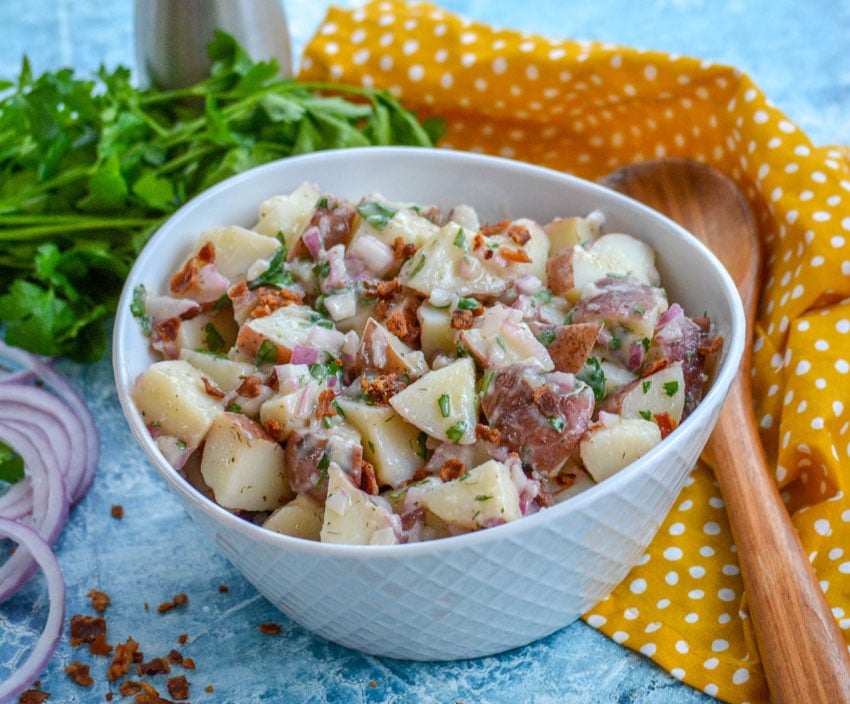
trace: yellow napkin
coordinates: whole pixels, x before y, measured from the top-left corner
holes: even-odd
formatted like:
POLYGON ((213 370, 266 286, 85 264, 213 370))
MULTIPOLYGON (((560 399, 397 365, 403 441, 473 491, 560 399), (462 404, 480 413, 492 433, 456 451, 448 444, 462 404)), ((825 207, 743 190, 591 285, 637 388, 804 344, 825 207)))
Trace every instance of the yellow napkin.
MULTIPOLYGON (((719 168, 739 183, 755 212, 766 251, 765 287, 759 310, 753 369, 757 417, 774 474, 841 628, 850 636, 850 376, 850 229, 850 167, 847 150, 817 147, 763 95, 747 76, 732 68, 694 59, 600 43, 568 41, 498 29, 452 15, 431 4, 383 0, 349 11, 332 8, 303 56, 301 78, 389 88, 421 116, 444 116, 448 131, 440 146, 512 157, 595 179, 630 161, 662 156, 689 157, 719 168)), ((695 688, 729 702, 766 702, 767 690, 746 609, 738 565, 724 506, 710 468, 700 463, 639 565, 614 592, 584 618, 619 643, 643 654, 695 688)))

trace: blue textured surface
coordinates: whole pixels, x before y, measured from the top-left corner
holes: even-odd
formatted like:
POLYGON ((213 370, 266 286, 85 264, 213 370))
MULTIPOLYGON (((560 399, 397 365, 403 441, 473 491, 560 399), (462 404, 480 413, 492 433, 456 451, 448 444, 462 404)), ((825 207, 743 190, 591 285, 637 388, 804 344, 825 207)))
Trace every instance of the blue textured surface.
MULTIPOLYGON (((617 645, 580 622, 536 644, 500 656, 465 662, 438 664, 401 662, 367 657, 321 641, 286 620, 206 543, 136 448, 118 406, 108 361, 87 368, 64 363, 62 368, 86 396, 96 416, 102 437, 102 455, 98 476, 89 495, 73 513, 56 549, 67 579, 68 614, 92 613, 86 593, 96 587, 113 597, 107 614, 111 644, 133 637, 149 657, 164 655, 174 646, 196 661, 197 669, 189 672, 192 702, 522 702, 690 704, 712 699, 681 684, 647 660, 617 645), (161 615, 155 607, 182 591, 190 596, 187 606, 161 615), (259 623, 279 622, 284 630, 276 637, 262 634, 259 623), (126 515, 120 522, 109 515, 112 504, 122 504, 126 515), (185 647, 176 642, 182 632, 190 637, 185 647)), ((602 40, 696 56, 736 66, 750 75, 781 110, 821 145, 850 141, 850 2, 783 0, 598 0, 594 3, 499 0, 445 0, 444 8, 490 23, 557 36, 602 40)), ((70 64, 86 74, 100 65, 133 64, 131 0, 4 0, 0 5, 0 79, 16 75, 25 52, 38 72, 70 64)), ((47 614, 41 577, 0 609, 0 679, 26 654, 47 614)), ((62 670, 73 658, 92 663, 91 655, 71 649, 67 636, 40 681, 54 702, 106 701, 105 660, 94 661, 95 687, 86 690, 71 683, 62 670)), ((286 1, 296 53, 315 31, 328 3, 312 0, 286 1)), ((163 676, 150 680, 165 694, 163 676)))

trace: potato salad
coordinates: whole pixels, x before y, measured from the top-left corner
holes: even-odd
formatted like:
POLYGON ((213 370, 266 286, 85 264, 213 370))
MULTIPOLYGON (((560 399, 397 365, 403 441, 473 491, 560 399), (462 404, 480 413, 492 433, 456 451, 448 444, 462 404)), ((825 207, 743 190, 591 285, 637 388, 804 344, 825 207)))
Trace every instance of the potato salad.
POLYGON ((273 531, 315 541, 366 545, 406 543, 446 537, 501 525, 537 512, 618 472, 662 441, 700 402, 722 342, 707 317, 691 317, 664 293, 651 246, 626 233, 606 231, 604 213, 568 214, 545 224, 530 218, 485 222, 472 207, 460 204, 448 211, 424 204, 389 201, 377 193, 355 200, 338 198, 306 182, 293 191, 260 203, 254 227, 222 226, 200 233, 195 247, 174 269, 167 291, 136 287, 131 308, 159 357, 136 381, 131 395, 160 451, 195 487, 229 511, 273 531))

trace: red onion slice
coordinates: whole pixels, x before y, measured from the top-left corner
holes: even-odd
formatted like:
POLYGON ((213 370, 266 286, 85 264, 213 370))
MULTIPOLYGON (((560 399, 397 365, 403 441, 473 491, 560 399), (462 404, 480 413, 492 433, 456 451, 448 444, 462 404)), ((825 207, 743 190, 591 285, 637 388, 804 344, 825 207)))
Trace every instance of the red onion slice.
POLYGON ((46 578, 48 595, 49 609, 47 618, 44 628, 28 658, 12 675, 0 684, 0 701, 10 701, 26 689, 40 675, 55 652, 60 641, 63 629, 65 610, 65 587, 60 565, 47 543, 34 531, 13 521, 0 517, 0 535, 17 542, 20 548, 14 554, 27 553, 40 566, 46 578))
POLYGON ((87 492, 93 480, 99 458, 99 438, 93 415, 84 400, 69 382, 46 361, 21 349, 10 346, 0 339, 0 356, 10 360, 30 371, 64 400, 83 425, 87 459, 82 478, 75 496, 82 497, 87 492))
MULTIPOLYGON (((0 423, 0 437, 22 457, 29 474, 32 478, 33 498, 33 512, 31 518, 23 517, 23 521, 30 520, 32 529, 50 546, 55 542, 65 523, 69 507, 61 470, 55 463, 46 448, 37 446, 26 432, 21 431, 20 424, 5 421, 0 423)), ((36 562, 26 549, 18 549, 0 568, 0 603, 15 594, 35 570, 36 562)))

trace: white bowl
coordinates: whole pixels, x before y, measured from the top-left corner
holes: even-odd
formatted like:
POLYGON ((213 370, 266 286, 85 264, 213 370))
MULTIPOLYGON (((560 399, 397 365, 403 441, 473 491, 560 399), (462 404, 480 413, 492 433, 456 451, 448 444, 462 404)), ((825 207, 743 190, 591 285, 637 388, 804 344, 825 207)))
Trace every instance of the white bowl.
POLYGON ((485 656, 527 644, 569 624, 607 595, 629 572, 656 533, 704 447, 739 365, 745 341, 744 313, 733 283, 718 260, 690 234, 658 213, 603 187, 557 172, 509 160, 452 151, 389 147, 329 151, 281 160, 238 175, 208 190, 180 209, 151 239, 132 268, 119 305, 114 334, 114 366, 118 394, 128 422, 141 447, 191 516, 253 585, 290 618, 321 637, 370 654, 418 660, 445 660, 485 656), (258 204, 272 195, 289 192, 304 181, 316 182, 325 192, 354 199, 377 191, 389 199, 450 206, 464 202, 476 207, 484 220, 529 216, 544 221, 564 215, 584 215, 597 208, 605 213, 607 231, 629 232, 656 248, 663 286, 692 315, 709 314, 726 343, 713 383, 698 408, 661 444, 615 476, 562 503, 504 526, 431 542, 386 546, 354 546, 322 544, 277 534, 244 521, 202 496, 171 467, 156 447, 129 395, 134 379, 156 359, 130 310, 133 289, 142 282, 152 290, 165 290, 171 273, 207 227, 255 223, 258 204))

